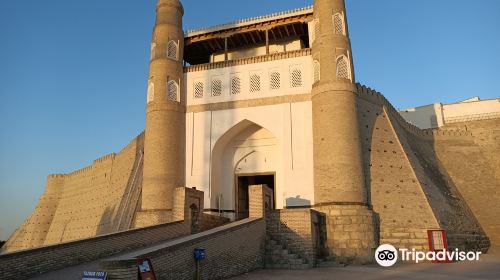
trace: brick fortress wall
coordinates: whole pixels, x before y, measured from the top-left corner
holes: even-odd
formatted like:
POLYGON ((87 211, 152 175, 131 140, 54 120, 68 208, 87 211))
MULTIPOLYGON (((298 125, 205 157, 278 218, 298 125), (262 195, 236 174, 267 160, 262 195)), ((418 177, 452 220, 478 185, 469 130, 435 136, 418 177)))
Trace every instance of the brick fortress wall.
POLYGON ((483 229, 493 239, 499 234, 496 220, 489 218, 500 214, 498 207, 498 181, 494 173, 498 168, 491 165, 494 159, 488 160, 483 154, 498 152, 498 140, 487 131, 483 130, 484 135, 480 139, 489 139, 488 144, 478 145, 478 141, 474 141, 474 132, 462 130, 449 131, 445 128, 438 130, 421 130, 405 121, 386 99, 379 93, 358 84, 358 110, 363 146, 363 150, 369 197, 379 221, 381 243, 389 243, 408 248, 428 249, 426 229, 443 229, 447 230, 451 247, 458 247, 462 249, 479 249, 485 251, 490 245, 483 229))
POLYGON ((91 261, 110 256, 123 251, 140 248, 146 246, 181 236, 190 234, 190 223, 180 222, 175 223, 165 224, 122 232, 86 239, 32 249, 0 255, 0 279, 26 279, 36 275, 91 261))
POLYGON ((200 262, 201 279, 224 279, 264 267, 265 226, 265 221, 261 218, 251 218, 236 222, 214 229, 156 245, 152 247, 131 252, 100 262, 101 270, 109 272, 109 279, 117 280, 121 279, 128 280, 137 279, 137 258, 147 258, 151 260, 157 279, 195 279, 196 265, 193 254, 195 248, 204 248, 206 253, 206 259, 200 262))
MULTIPOLYGON (((499 188, 500 168, 498 156, 500 149, 500 121, 496 119, 448 125, 438 130, 421 130, 405 122, 388 101, 379 93, 358 84, 358 113, 369 198, 375 212, 373 219, 378 221, 376 232, 381 243, 389 243, 410 248, 427 249, 427 229, 443 228, 448 231, 451 245, 457 247, 486 249, 489 243, 487 236, 491 239, 493 247, 500 247, 500 223, 497 218, 500 214, 500 197, 499 188)), ((96 160, 90 167, 65 175, 52 175, 48 177, 46 191, 32 214, 4 245, 1 252, 7 252, 95 236, 112 232, 123 226, 122 213, 135 213, 138 199, 129 199, 134 184, 140 186, 140 160, 143 144, 143 135, 140 135, 118 154, 112 154, 96 160)), ((339 232, 348 222, 356 224, 360 220, 353 216, 330 221, 327 225, 336 228, 337 234, 329 240, 329 246, 340 250, 357 245, 346 240, 356 240, 348 231, 339 232)), ((201 223, 203 228, 219 225, 226 221, 202 216, 201 223)), ((342 211, 341 205, 325 209, 317 209, 326 213, 342 211)))
POLYGON ((69 174, 48 176, 46 190, 32 214, 16 231, 2 248, 2 253, 53 244, 96 236, 130 228, 131 218, 136 209, 142 174, 141 162, 144 138, 141 134, 117 154, 111 154, 95 160, 92 165, 69 174))

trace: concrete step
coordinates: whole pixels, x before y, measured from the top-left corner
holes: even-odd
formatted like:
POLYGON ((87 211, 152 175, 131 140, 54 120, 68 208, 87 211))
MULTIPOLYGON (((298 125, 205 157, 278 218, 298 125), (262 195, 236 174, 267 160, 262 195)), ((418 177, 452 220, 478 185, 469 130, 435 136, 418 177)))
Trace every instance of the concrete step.
POLYGON ((269 269, 306 269, 311 267, 311 265, 306 263, 307 261, 291 251, 287 246, 287 244, 280 234, 268 234, 266 237, 265 263, 265 267, 269 269))
POLYGON ((278 241, 274 240, 271 238, 266 238, 266 242, 270 244, 279 244, 278 241))
POLYGON ((266 264, 265 268, 268 269, 290 269, 290 265, 281 264, 273 263, 271 264, 266 264))
POLYGON ((288 255, 289 253, 290 252, 286 249, 280 248, 281 249, 276 249, 270 250, 267 252, 265 252, 273 255, 288 255))
POLYGON ((269 261, 269 262, 278 263, 291 263, 298 264, 305 263, 306 261, 298 256, 299 255, 293 254, 284 255, 282 254, 278 255, 270 254, 266 254, 265 257, 266 262, 269 261))
POLYGON ((278 269, 297 270, 302 270, 311 268, 311 266, 307 264, 299 264, 295 265, 289 264, 266 264, 266 269, 278 269))
POLYGON ((278 250, 283 249, 283 245, 279 244, 266 244, 266 250, 278 250))
POLYGON ((288 253, 286 256, 286 258, 291 259, 301 259, 300 256, 296 255, 298 254, 288 253))
POLYGON ((304 264, 307 262, 304 259, 300 258, 294 258, 296 259, 291 259, 287 260, 287 264, 288 263, 292 265, 299 265, 304 264))
POLYGON ((291 252, 290 251, 283 250, 279 253, 276 252, 278 251, 267 251, 266 250, 265 255, 274 256, 278 256, 282 258, 289 259, 294 259, 301 258, 299 255, 291 252), (284 252, 286 251, 286 253, 284 252))
POLYGON ((304 263, 306 264, 293 265, 292 264, 291 269, 296 270, 303 270, 312 268, 312 266, 308 264, 304 263))

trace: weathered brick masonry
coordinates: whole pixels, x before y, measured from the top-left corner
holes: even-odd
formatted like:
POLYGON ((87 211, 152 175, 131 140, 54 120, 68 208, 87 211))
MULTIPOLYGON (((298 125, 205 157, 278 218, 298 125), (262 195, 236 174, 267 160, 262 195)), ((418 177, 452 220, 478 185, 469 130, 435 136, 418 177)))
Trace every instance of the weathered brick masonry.
POLYGON ((204 248, 206 252, 206 259, 201 262, 202 279, 224 279, 263 267, 264 263, 265 229, 265 220, 261 218, 241 221, 208 231, 190 236, 177 241, 169 242, 159 246, 129 253, 118 258, 105 261, 101 264, 103 268, 110 272, 110 280, 127 279, 127 280, 136 279, 137 271, 130 268, 132 263, 138 258, 151 258, 158 279, 171 279, 182 280, 194 279, 196 266, 193 254, 195 248, 204 248))
POLYGON ((324 220, 324 214, 310 209, 285 209, 283 210, 276 210, 270 211, 266 217, 267 225, 267 234, 269 238, 276 241, 291 252, 306 260, 306 264, 311 268, 315 266, 318 258, 324 253, 325 248, 318 246, 322 237, 323 244, 327 236, 321 237, 322 229, 325 225, 321 224, 324 220))
MULTIPOLYGON (((201 213, 203 209, 224 208, 226 217, 237 218, 248 202, 250 219, 268 218, 266 253, 271 263, 292 267, 311 267, 321 258, 331 258, 338 261, 363 263, 372 261, 374 249, 381 243, 390 243, 398 247, 428 249, 427 229, 446 229, 451 248, 487 250, 491 243, 495 249, 500 247, 500 119, 453 124, 434 130, 422 130, 406 122, 382 94, 356 83, 344 0, 315 0, 314 7, 241 22, 184 34, 182 26, 183 7, 179 0, 158 0, 157 13, 152 42, 145 131, 120 152, 99 158, 87 167, 71 173, 50 175, 47 180, 46 190, 32 214, 11 237, 0 252, 8 252, 45 246, 41 248, 0 256, 0 277, 12 277, 13 268, 28 267, 20 272, 20 278, 162 241, 191 232, 203 231, 227 223, 228 219, 201 213), (233 47, 258 56, 209 64, 218 53, 206 48, 223 39, 226 48, 253 32, 268 31, 293 28, 298 49, 276 53, 257 53, 263 43, 233 47), (233 144, 219 147, 225 138, 249 123, 267 133, 265 137, 257 133, 237 140, 252 145, 239 159, 248 162, 248 175, 275 174, 273 189, 262 186, 249 186, 249 200, 240 193, 239 182, 230 183, 230 178, 239 176, 235 163, 240 161, 225 153, 234 150, 233 144), (231 89, 240 92, 255 69, 253 87, 259 94, 231 94, 227 82, 231 81, 231 89), (283 88, 290 76, 287 61, 296 61, 300 67, 295 70, 295 87, 283 88), (265 65, 273 64, 275 90, 268 90, 265 65), (220 74, 235 67, 244 72, 247 64, 254 70, 239 77, 220 74), (189 52, 205 49, 194 59, 202 64, 184 67, 183 61, 190 62, 189 52), (108 234, 154 224, 163 224, 148 229, 108 234), (275 122, 274 114, 288 115, 289 121, 275 122), (288 205, 288 195, 307 198, 288 205), (281 113, 267 111, 282 105, 289 108, 281 113), (214 155, 223 150, 228 158, 220 161, 214 155), (192 86, 198 89, 198 96, 190 96, 192 86), (197 185, 199 189, 184 189, 183 185, 197 185), (223 185, 217 183, 220 177, 229 178, 223 185), (212 172, 222 168, 230 173, 212 172), (186 221, 167 225, 163 222, 186 221), (303 207, 293 211, 286 207, 303 207), (185 122, 192 117, 191 127, 185 122), (298 116, 294 108, 302 108, 298 116), (264 118, 271 120, 266 126, 264 118)), ((236 223, 221 230, 195 236, 184 242, 149 252, 162 278, 186 279, 192 276, 193 263, 191 254, 194 246, 207 246, 209 257, 202 267, 215 278, 226 277, 262 266, 264 221, 236 223)), ((120 269, 120 263, 108 263, 111 268, 123 270, 119 274, 131 272, 132 261, 120 269)))
POLYGON ((82 263, 96 260, 129 250, 139 248, 181 236, 190 234, 190 223, 180 222, 175 223, 165 224, 106 235, 75 241, 33 249, 0 255, 0 279, 27 279, 36 275, 60 269, 82 263))
POLYGON ((141 163, 144 138, 141 134, 117 154, 111 154, 95 160, 92 165, 69 174, 53 175, 48 176, 46 190, 39 203, 29 218, 16 231, 2 248, 0 252, 10 252, 23 249, 55 244, 62 242, 92 237, 130 228, 131 217, 126 217, 134 214, 137 206, 138 195, 134 197, 132 193, 139 194, 142 172, 141 163))
POLYGON ((327 245, 329 253, 328 258, 332 260, 339 261, 345 263, 359 263, 363 264, 372 262, 374 249, 377 245, 375 224, 376 224, 373 211, 365 206, 359 205, 332 205, 328 206, 322 206, 316 207, 317 210, 326 214, 326 226, 328 234, 327 239, 327 245))
MULTIPOLYGON (((489 241, 483 229, 494 239, 498 234, 498 221, 492 217, 500 215, 500 210, 497 206, 500 199, 498 195, 499 184, 494 172, 499 168, 489 164, 495 160, 487 161, 483 155, 500 152, 497 144, 479 145, 474 142, 474 134, 469 130, 448 131, 446 126, 439 130, 421 130, 407 123, 381 94, 358 84, 360 127, 363 140, 364 158, 369 197, 379 221, 381 243, 389 243, 408 248, 427 249, 428 245, 426 230, 443 228, 448 231, 451 248, 488 250, 489 241)), ((487 127, 498 128, 499 120, 484 121, 490 123, 487 127)), ((483 139, 497 132, 493 129, 481 138, 483 139)))
POLYGON ((199 230, 201 231, 205 231, 213 228, 218 227, 230 222, 231 221, 227 218, 216 216, 209 214, 202 213, 200 217, 200 226, 199 230))

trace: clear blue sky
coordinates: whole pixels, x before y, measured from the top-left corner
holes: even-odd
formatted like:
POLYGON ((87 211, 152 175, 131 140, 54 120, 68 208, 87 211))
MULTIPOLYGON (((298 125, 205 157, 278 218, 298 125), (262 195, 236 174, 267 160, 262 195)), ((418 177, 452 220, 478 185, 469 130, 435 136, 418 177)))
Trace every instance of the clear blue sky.
MULTIPOLYGON (((46 174, 70 172, 90 164, 95 158, 119 150, 144 129, 146 85, 152 26, 154 22, 155 0, 88 0, 84 1, 68 0, 0 0, 0 240, 5 239, 32 211, 44 190, 46 174)), ((485 99, 500 97, 500 1, 496 0, 348 0, 348 13, 357 80, 382 92, 398 109, 437 102, 449 103, 477 95, 485 99)), ((185 8, 184 28, 189 29, 223 23, 234 20, 310 5, 313 0, 217 0, 213 1, 183 0, 185 8)))

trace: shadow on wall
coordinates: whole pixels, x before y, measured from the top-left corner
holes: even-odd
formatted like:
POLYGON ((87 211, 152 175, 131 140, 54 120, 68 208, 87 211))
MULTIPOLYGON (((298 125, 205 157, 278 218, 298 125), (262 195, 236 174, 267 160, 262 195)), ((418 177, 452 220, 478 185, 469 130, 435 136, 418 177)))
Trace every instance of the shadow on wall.
MULTIPOLYGON (((373 190, 372 187, 372 178, 371 169, 373 164, 372 159, 373 139, 374 130, 376 126, 377 117, 384 113, 381 107, 373 108, 375 107, 367 108, 363 108, 358 98, 356 98, 356 104, 358 112, 358 126, 360 129, 360 136, 361 148, 364 166, 366 193, 368 205, 373 206, 372 195, 373 190)), ((380 244, 380 230, 381 226, 380 224, 381 220, 380 213, 376 212, 372 206, 373 214, 374 236, 376 245, 380 244)))
POLYGON ((104 210, 98 225, 97 228, 96 235, 102 235, 107 234, 112 232, 112 225, 116 223, 116 221, 114 213, 115 211, 108 206, 104 210))
POLYGON ((135 215, 139 208, 142 186, 142 176, 144 137, 144 132, 136 139, 136 151, 135 160, 119 204, 107 206, 104 210, 96 230, 96 236, 132 229, 135 215))
POLYGON ((472 141, 468 143, 458 137, 438 139, 433 135, 428 139, 420 141, 405 131, 407 138, 417 162, 422 168, 423 174, 416 172, 418 178, 441 227, 447 231, 449 246, 466 250, 480 250, 484 252, 488 250, 490 243, 482 224, 478 221, 477 216, 487 223, 497 220, 497 215, 488 210, 488 196, 496 194, 493 192, 477 191, 481 188, 485 189, 489 186, 494 188, 491 183, 484 180, 474 181, 474 177, 483 178, 489 172, 490 167, 482 165, 484 159, 482 154, 472 141), (471 210, 471 206, 475 208, 475 213, 471 210), (471 190, 474 194, 471 197, 471 190))
POLYGON ((286 198, 286 205, 287 207, 306 206, 310 207, 311 206, 311 202, 310 200, 301 198, 300 195, 295 196, 297 197, 292 197, 286 198))
MULTIPOLYGON (((278 242, 278 246, 282 246, 291 254, 285 253, 280 253, 280 255, 266 260, 266 265, 286 262, 291 261, 290 265, 294 265, 297 260, 290 260, 291 255, 295 255, 300 259, 304 260, 309 267, 315 266, 318 260, 326 257, 328 253, 326 245, 327 238, 326 225, 326 219, 324 214, 310 209, 284 209, 282 210, 273 210, 266 213, 267 234, 270 239, 278 242)), ((273 246, 266 246, 266 250, 272 250, 265 253, 271 255, 275 255, 273 246)))
MULTIPOLYGON (((416 135, 413 131, 408 131, 406 123, 393 108, 380 104, 381 98, 370 98, 367 93, 360 93, 361 98, 357 99, 360 134, 362 145, 368 201, 376 209, 382 213, 374 212, 379 221, 376 226, 378 227, 377 234, 380 242, 380 228, 382 223, 386 231, 392 232, 402 228, 418 228, 414 215, 407 210, 415 211, 419 209, 403 209, 407 206, 401 200, 401 210, 399 219, 395 217, 388 210, 395 201, 408 196, 414 186, 420 188, 432 210, 432 214, 438 221, 439 227, 446 230, 450 235, 461 236, 449 244, 453 247, 468 248, 484 244, 484 232, 458 190, 448 171, 450 166, 443 164, 439 158, 444 153, 437 150, 438 146, 445 147, 454 142, 444 142, 432 135, 424 137, 416 135), (414 180, 412 172, 417 176, 414 180)), ((465 157, 453 159, 458 164, 464 164, 469 160, 465 157)), ((430 225, 422 227, 422 231, 429 229, 430 225)), ((455 150, 465 149, 458 144, 455 150)), ((414 194, 418 195, 419 191, 414 194)))
POLYGON ((372 178, 371 172, 372 162, 371 156, 373 147, 372 139, 375 126, 377 118, 369 115, 374 115, 379 116, 382 111, 381 108, 377 108, 374 113, 372 108, 365 109, 361 107, 360 102, 357 98, 356 102, 358 110, 358 127, 360 127, 360 139, 363 158, 365 166, 364 165, 365 179, 365 183, 367 190, 367 201, 369 205, 372 205, 372 188, 371 184, 372 178))

